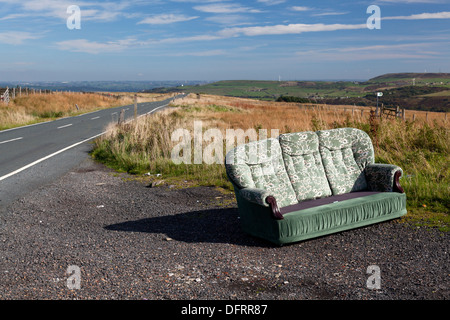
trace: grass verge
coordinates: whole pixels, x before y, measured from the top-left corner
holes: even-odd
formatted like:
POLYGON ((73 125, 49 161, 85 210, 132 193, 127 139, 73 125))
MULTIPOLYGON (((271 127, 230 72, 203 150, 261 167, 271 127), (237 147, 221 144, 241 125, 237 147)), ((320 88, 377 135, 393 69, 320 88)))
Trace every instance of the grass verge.
MULTIPOLYGON (((122 106, 134 103, 134 93, 122 93, 118 94, 110 93, 98 93, 58 92, 50 94, 34 94, 18 96, 7 105, 4 102, 0 103, 0 130, 3 130, 36 123, 53 120, 58 118, 72 116, 95 111, 102 109, 122 106)), ((139 93, 137 96, 138 103, 165 99, 172 95, 149 94, 139 93)))

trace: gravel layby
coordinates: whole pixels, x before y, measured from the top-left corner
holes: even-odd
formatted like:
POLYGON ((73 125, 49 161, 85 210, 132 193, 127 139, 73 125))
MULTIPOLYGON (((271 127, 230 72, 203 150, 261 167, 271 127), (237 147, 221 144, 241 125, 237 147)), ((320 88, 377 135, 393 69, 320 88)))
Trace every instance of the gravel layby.
POLYGON ((450 298, 449 235, 435 230, 392 221, 281 247, 251 237, 241 232, 234 195, 222 193, 211 187, 200 187, 180 189, 164 185, 151 188, 145 183, 125 179, 90 159, 54 183, 40 188, 0 213, 0 300, 190 300, 385 300, 445 300, 450 298), (380 267, 381 289, 368 289, 367 282, 370 276, 366 270, 373 265, 380 267), (69 266, 79 267, 79 273, 67 273, 69 266))

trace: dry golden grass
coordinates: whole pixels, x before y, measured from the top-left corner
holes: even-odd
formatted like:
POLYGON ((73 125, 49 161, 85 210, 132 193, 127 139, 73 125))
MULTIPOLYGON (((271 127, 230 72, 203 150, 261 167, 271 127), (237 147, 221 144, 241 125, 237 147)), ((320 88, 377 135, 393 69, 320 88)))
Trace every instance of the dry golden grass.
MULTIPOLYGON (((363 122, 368 122, 371 110, 375 110, 375 107, 359 107, 348 105, 299 104, 295 103, 272 102, 230 97, 225 97, 210 95, 199 95, 191 94, 186 97, 174 100, 172 106, 183 106, 200 107, 207 108, 202 112, 196 112, 196 118, 203 120, 213 121, 217 127, 221 129, 234 128, 249 128, 278 129, 280 133, 312 130, 330 128, 336 123, 341 123, 346 121, 363 122), (211 106, 218 106, 236 108, 241 112, 229 112, 229 110, 211 113, 211 106), (246 112, 248 116, 241 114, 246 112)), ((439 125, 447 125, 450 120, 445 121, 443 113, 406 110, 405 120, 412 121, 414 116, 417 122, 425 122, 428 118, 428 122, 431 126, 436 120, 439 125)))
MULTIPOLYGON (((128 171, 148 170, 157 164, 170 161, 171 152, 178 141, 171 141, 171 135, 178 129, 186 129, 193 135, 195 121, 201 121, 202 129, 219 129, 225 138, 227 129, 241 129, 245 131, 253 128, 258 135, 260 129, 265 129, 268 136, 272 136, 272 129, 275 135, 290 132, 313 131, 345 126, 352 127, 358 127, 372 134, 377 153, 384 159, 393 162, 404 154, 405 150, 410 150, 414 153, 414 145, 426 146, 447 145, 449 124, 443 122, 442 113, 434 116, 441 119, 429 125, 418 116, 415 122, 396 120, 377 120, 377 133, 373 132, 374 126, 370 120, 370 108, 355 108, 348 106, 339 106, 301 105, 293 103, 280 103, 234 98, 202 95, 199 100, 195 94, 172 102, 172 108, 149 117, 140 118, 136 121, 118 126, 114 124, 110 126, 108 134, 97 141, 97 145, 107 151, 102 157, 106 155, 113 162, 119 158, 120 165, 128 171), (436 141, 432 141, 425 136, 431 134, 436 141), (432 127, 436 125, 436 130, 430 131, 432 127)), ((229 147, 224 139, 224 152, 229 147)), ((427 164, 425 160, 420 166, 427 164)), ((255 137, 259 139, 264 137, 255 137)))
POLYGON ((10 127, 18 126, 36 121, 37 117, 27 113, 23 107, 17 107, 13 108, 7 107, 2 103, 0 103, 0 130, 10 127))
POLYGON ((136 95, 137 99, 137 103, 151 102, 164 100, 175 96, 179 94, 177 93, 140 93, 118 92, 102 92, 99 94, 102 94, 107 95, 113 97, 117 97, 130 102, 128 103, 134 103, 134 95, 136 95))
POLYGON ((39 114, 49 112, 61 112, 68 113, 80 111, 91 111, 96 109, 122 105, 131 103, 131 98, 124 96, 118 99, 99 94, 89 93, 84 94, 78 93, 58 92, 60 93, 46 94, 35 94, 26 96, 16 97, 9 105, 10 108, 21 107, 30 113, 39 114), (79 110, 78 111, 75 105, 78 105, 79 110))
POLYGON ((118 125, 117 123, 110 123, 106 129, 106 133, 99 139, 113 141, 116 136, 123 136, 123 139, 115 141, 114 148, 120 149, 120 153, 126 154, 132 158, 136 154, 141 153, 144 148, 147 152, 143 156, 149 160, 145 163, 150 163, 150 159, 165 158, 169 158, 172 147, 171 136, 172 131, 184 125, 183 119, 173 116, 173 110, 165 110, 156 113, 151 117, 140 117, 134 121, 118 125), (123 133, 128 133, 124 137, 123 133), (133 149, 128 147, 133 145, 133 149))
MULTIPOLYGON (((7 105, 4 103, 0 103, 0 130, 13 127, 56 118, 65 116, 69 116, 93 111, 101 109, 115 107, 132 104, 134 103, 134 93, 96 93, 59 92, 50 94, 33 94, 18 96, 7 105)), ((139 93, 137 96, 137 103, 156 101, 166 99, 174 95, 168 95, 139 93)))

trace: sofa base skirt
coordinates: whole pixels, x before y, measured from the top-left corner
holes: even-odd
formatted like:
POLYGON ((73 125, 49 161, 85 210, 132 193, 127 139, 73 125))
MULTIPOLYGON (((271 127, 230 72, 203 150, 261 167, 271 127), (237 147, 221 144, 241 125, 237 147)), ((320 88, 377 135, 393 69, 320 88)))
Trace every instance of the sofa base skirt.
POLYGON ((391 192, 380 192, 345 200, 317 206, 309 206, 305 209, 291 211, 284 214, 284 220, 277 220, 273 218, 270 208, 257 205, 249 202, 237 196, 241 225, 243 231, 256 237, 262 238, 279 245, 296 242, 365 226, 401 217, 406 214, 406 194, 391 192))

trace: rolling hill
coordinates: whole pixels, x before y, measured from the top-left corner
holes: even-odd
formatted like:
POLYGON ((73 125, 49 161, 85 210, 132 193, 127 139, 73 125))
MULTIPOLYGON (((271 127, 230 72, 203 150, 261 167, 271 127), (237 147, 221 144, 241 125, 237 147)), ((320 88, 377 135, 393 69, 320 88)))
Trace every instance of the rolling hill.
POLYGON ((274 101, 287 98, 293 101, 292 97, 302 98, 299 102, 310 102, 319 103, 370 106, 376 104, 376 92, 384 92, 379 101, 386 105, 397 105, 407 109, 446 112, 450 111, 450 73, 393 73, 379 76, 363 82, 355 81, 268 81, 234 80, 219 81, 202 85, 152 89, 145 92, 181 92, 201 94, 208 94, 268 100, 274 101))

